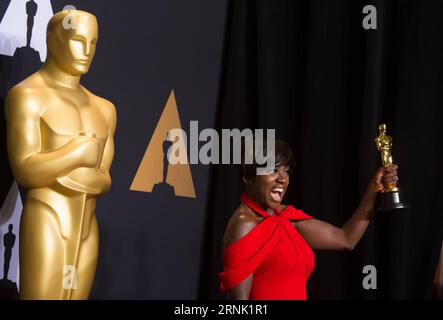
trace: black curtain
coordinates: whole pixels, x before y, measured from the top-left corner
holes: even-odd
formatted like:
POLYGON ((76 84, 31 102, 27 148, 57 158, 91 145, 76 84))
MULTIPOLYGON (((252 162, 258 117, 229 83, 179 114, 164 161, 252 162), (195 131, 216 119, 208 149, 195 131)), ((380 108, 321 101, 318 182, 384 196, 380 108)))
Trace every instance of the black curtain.
MULTIPOLYGON (((380 164, 380 157, 373 140, 378 134, 378 124, 384 122, 394 142, 393 159, 399 166, 399 185, 411 206, 408 210, 375 214, 369 228, 355 250, 351 252, 316 251, 316 268, 308 283, 308 294, 310 299, 383 299, 430 298, 433 278, 441 245, 443 228, 441 170, 443 141, 442 116, 443 98, 442 27, 443 3, 439 1, 356 1, 232 0, 229 5, 217 120, 218 128, 275 128, 277 136, 289 142, 294 151, 297 164, 285 200, 317 218, 339 226, 343 225, 356 209, 370 179, 380 164), (363 7, 369 4, 377 8, 377 30, 366 30, 362 27, 363 7), (362 286, 364 265, 374 265, 377 270, 377 290, 365 290, 362 286)), ((238 205, 243 186, 239 175, 233 166, 221 165, 213 167, 211 188, 207 213, 200 286, 200 298, 221 298, 217 276, 221 269, 221 241, 226 223, 238 205)))

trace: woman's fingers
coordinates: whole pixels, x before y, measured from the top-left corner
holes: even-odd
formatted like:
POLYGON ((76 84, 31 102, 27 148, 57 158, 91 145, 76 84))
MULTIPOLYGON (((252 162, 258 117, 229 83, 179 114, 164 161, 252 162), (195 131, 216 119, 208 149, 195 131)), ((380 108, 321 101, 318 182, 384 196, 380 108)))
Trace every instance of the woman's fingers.
POLYGON ((392 165, 385 168, 384 174, 382 178, 382 182, 385 186, 389 188, 393 188, 396 187, 397 184, 399 179, 397 173, 398 166, 396 165, 392 165))
POLYGON ((398 166, 394 164, 387 167, 382 167, 378 168, 374 176, 375 187, 375 191, 380 191, 393 188, 396 187, 397 183, 399 179, 397 173, 398 166))
POLYGON ((392 176, 394 177, 387 177, 383 178, 383 182, 389 184, 396 184, 399 180, 400 179, 396 176, 392 176))
POLYGON ((398 168, 398 166, 394 164, 393 164, 389 166, 384 168, 386 173, 395 173, 396 175, 398 168))
POLYGON ((379 191, 389 189, 396 187, 397 183, 399 179, 397 173, 398 166, 394 164, 387 167, 380 167, 376 172, 374 178, 375 185, 377 190, 379 191))
POLYGON ((375 180, 377 183, 381 183, 383 177, 385 173, 385 168, 383 167, 379 167, 381 168, 378 168, 375 174, 375 180))
POLYGON ((385 174, 383 175, 384 179, 388 179, 395 178, 397 177, 398 179, 398 175, 395 173, 387 173, 389 174, 385 174))

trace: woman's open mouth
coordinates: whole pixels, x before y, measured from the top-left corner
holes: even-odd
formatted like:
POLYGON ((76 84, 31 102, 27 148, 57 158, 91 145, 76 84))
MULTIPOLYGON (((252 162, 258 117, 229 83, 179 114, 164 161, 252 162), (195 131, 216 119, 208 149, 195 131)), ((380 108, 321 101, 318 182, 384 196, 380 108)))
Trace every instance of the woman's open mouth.
POLYGON ((270 193, 271 196, 273 200, 277 202, 281 202, 282 200, 284 189, 280 187, 276 187, 278 188, 273 188, 270 193))

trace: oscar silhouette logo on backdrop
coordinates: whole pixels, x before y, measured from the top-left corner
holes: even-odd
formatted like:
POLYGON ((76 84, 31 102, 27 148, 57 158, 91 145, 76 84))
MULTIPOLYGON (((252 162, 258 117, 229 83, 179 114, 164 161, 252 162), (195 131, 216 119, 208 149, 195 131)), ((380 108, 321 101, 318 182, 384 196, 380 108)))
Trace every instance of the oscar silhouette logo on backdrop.
POLYGON ((33 56, 42 62, 46 60, 46 27, 49 20, 52 16, 53 12, 50 0, 8 0, 9 4, 0 22, 0 54, 9 56, 24 55, 33 56))
MULTIPOLYGON (((52 5, 50 0, 0 0, 0 63, 2 71, 0 78, 0 107, 3 111, 3 103, 6 92, 14 85, 30 75, 38 69, 46 58, 46 26, 53 13, 52 5)), ((11 185, 6 197, 2 192, 0 202, 0 264, 3 274, 0 278, 0 299, 18 299, 19 273, 19 258, 18 249, 19 227, 22 208, 22 203, 17 183, 4 178, 1 182, 4 188, 6 183, 11 185)), ((2 163, 7 163, 6 150, 1 150, 2 163)), ((0 131, 3 131, 4 122, 0 120, 0 131)))
POLYGON ((175 143, 184 143, 186 137, 176 137, 175 141, 170 141, 169 131, 173 129, 181 129, 181 124, 175 97, 174 90, 171 93, 158 122, 158 123, 141 162, 131 185, 130 190, 134 191, 149 192, 159 192, 184 197, 196 198, 194 186, 190 168, 188 160, 185 164, 170 164, 168 160, 167 153, 171 145, 175 143))
POLYGON ((0 63, 2 67, 0 91, 0 95, 2 100, 11 87, 20 82, 38 70, 46 58, 46 30, 47 24, 53 13, 52 5, 50 0, 0 0, 0 63))
POLYGON ((23 206, 19 192, 17 183, 14 181, 3 203, 0 208, 0 253, 3 249, 3 253, 0 257, 0 265, 3 271, 3 275, 0 279, 0 300, 9 299, 18 299, 19 271, 19 257, 18 244, 20 217, 23 206))

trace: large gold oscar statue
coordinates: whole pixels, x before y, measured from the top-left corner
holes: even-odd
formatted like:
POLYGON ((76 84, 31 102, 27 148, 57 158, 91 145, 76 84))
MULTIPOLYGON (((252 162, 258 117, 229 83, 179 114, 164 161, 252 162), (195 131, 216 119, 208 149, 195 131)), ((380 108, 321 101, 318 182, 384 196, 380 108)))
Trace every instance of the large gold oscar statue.
POLYGON ((98 38, 98 25, 95 16, 83 11, 74 10, 59 12, 50 19, 47 30, 47 59, 41 69, 11 89, 7 96, 6 109, 8 153, 13 173, 17 181, 28 190, 20 224, 20 298, 25 299, 87 299, 94 279, 98 252, 98 229, 95 215, 96 197, 108 191, 111 183, 109 172, 114 153, 113 136, 116 124, 116 112, 112 103, 93 94, 80 84, 80 77, 88 71, 94 55, 98 38))

